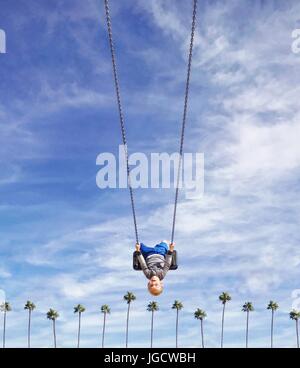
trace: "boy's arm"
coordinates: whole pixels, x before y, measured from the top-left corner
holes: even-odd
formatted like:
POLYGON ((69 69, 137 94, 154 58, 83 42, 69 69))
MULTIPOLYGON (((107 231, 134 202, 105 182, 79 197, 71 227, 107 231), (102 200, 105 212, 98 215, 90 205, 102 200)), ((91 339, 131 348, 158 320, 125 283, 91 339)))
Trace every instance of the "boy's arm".
POLYGON ((140 250, 140 247, 138 243, 136 246, 136 249, 138 260, 142 269, 144 274, 148 279, 151 278, 151 271, 148 269, 147 264, 140 250))
POLYGON ((169 270, 172 263, 173 252, 174 248, 174 244, 170 244, 170 246, 165 258, 165 262, 164 267, 161 272, 160 279, 163 279, 166 275, 169 270))

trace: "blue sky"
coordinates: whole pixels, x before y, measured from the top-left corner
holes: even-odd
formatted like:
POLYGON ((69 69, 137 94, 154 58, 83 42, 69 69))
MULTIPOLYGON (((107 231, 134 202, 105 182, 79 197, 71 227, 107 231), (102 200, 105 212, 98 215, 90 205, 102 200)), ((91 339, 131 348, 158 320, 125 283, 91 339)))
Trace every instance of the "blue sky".
MULTIPOLYGON (((88 308, 83 319, 82 346, 99 346, 102 321, 100 306, 105 303, 111 306, 107 329, 107 346, 124 346, 126 305, 121 299, 128 289, 138 296, 132 307, 130 346, 149 346, 150 316, 145 307, 152 298, 146 290, 144 276, 130 269, 134 238, 128 193, 124 190, 99 190, 96 185, 96 156, 102 152, 117 152, 121 140, 110 63, 103 4, 101 0, 17 1, 2 0, 0 6, 0 26, 7 34, 7 54, 0 54, 0 285, 14 309, 8 317, 7 346, 25 346, 27 317, 22 307, 28 298, 39 306, 34 316, 32 346, 51 346, 51 327, 44 315, 51 306, 59 311, 58 346, 75 346, 77 322, 72 310, 75 304, 82 303, 88 308)), ((291 52, 291 32, 300 26, 300 6, 298 1, 199 1, 189 117, 185 148, 189 152, 203 152, 205 156, 205 194, 202 200, 187 201, 182 193, 179 207, 176 241, 180 262, 179 270, 168 274, 164 293, 158 300, 161 309, 156 316, 155 346, 174 347, 175 312, 169 309, 175 299, 181 299, 185 307, 181 314, 179 344, 186 347, 200 345, 199 327, 192 317, 197 307, 207 310, 208 318, 205 325, 207 346, 219 345, 221 313, 218 295, 225 290, 233 294, 226 318, 225 346, 244 346, 245 315, 239 310, 245 301, 253 301, 256 311, 251 315, 250 346, 269 346, 269 312, 264 309, 271 298, 281 304, 277 317, 275 344, 279 346, 295 346, 294 324, 287 318, 292 306, 292 291, 300 288, 300 259, 298 221, 300 213, 299 188, 300 161, 299 134, 300 55, 291 52)), ((168 0, 110 0, 130 152, 173 152, 177 150, 182 106, 192 2, 168 0)), ((151 244, 170 237, 173 192, 169 190, 148 190, 136 190, 138 219, 141 241, 151 244)))

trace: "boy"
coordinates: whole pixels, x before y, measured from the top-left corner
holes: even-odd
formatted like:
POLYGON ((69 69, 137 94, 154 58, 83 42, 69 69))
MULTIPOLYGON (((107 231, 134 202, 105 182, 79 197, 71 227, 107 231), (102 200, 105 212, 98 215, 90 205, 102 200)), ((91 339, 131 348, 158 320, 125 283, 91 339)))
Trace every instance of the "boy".
POLYGON ((157 296, 161 294, 163 290, 163 285, 162 281, 166 275, 171 265, 172 261, 173 252, 175 244, 173 243, 169 243, 166 241, 162 241, 161 243, 157 244, 154 248, 148 247, 142 243, 140 244, 136 244, 136 249, 138 257, 138 260, 145 275, 149 280, 148 285, 148 289, 151 294, 157 296))

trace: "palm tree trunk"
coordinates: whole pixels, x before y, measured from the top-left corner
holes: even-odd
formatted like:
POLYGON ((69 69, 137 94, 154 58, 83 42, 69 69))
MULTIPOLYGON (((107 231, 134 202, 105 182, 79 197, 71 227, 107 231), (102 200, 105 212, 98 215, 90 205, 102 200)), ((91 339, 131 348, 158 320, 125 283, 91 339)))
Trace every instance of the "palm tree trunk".
POLYGON ((80 348, 80 342, 81 326, 81 313, 79 312, 78 332, 78 339, 77 348, 80 348))
POLYGON ((202 344, 202 348, 204 348, 204 338, 203 325, 203 321, 201 318, 201 330, 202 344))
POLYGON ((151 349, 153 346, 153 331, 154 317, 154 311, 152 311, 151 324, 151 349))
POLYGON ((3 328, 3 348, 5 348, 6 332, 6 311, 4 311, 4 315, 3 328))
POLYGON ((104 313, 104 320, 103 325, 102 340, 102 348, 104 348, 104 341, 105 335, 106 321, 106 313, 104 313))
POLYGON ((271 325, 271 348, 273 348, 273 341, 274 325, 274 310, 272 310, 272 314, 271 325))
POLYGON ((31 311, 29 308, 29 312, 28 325, 28 348, 32 347, 31 346, 30 338, 31 334, 31 311))
POLYGON ((221 348, 223 348, 224 332, 224 323, 225 311, 225 307, 226 303, 223 304, 222 320, 222 324, 221 337, 221 348))
POLYGON ((248 348, 248 341, 249 325, 249 311, 247 311, 247 315, 246 330, 246 348, 248 348))
POLYGON ((58 347, 57 346, 56 341, 56 329, 55 320, 53 320, 53 330, 54 344, 54 348, 58 347))
POLYGON ((128 348, 128 337, 129 321, 130 305, 130 303, 128 303, 127 319, 126 332, 126 348, 128 348))
POLYGON ((178 348, 178 324, 179 314, 179 310, 177 309, 176 324, 176 348, 178 348))
POLYGON ((297 343, 297 348, 299 348, 300 347, 299 344, 299 330, 298 319, 296 319, 296 329, 297 343))

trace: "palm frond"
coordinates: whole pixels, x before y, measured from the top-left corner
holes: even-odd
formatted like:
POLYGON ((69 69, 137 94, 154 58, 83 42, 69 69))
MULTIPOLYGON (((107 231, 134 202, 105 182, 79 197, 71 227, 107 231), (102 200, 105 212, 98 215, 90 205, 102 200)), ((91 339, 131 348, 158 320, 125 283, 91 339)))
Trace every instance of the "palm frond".
POLYGON ((243 305, 242 310, 242 311, 246 312, 250 312, 254 311, 254 308, 252 302, 247 302, 243 305))
POLYGON ((176 300, 175 300, 172 306, 172 309, 180 310, 183 309, 183 305, 180 301, 176 300))
POLYGON ((151 312, 158 311, 159 309, 157 302, 152 301, 152 302, 149 303, 147 307, 147 311, 151 312))
POLYGON ((206 312, 203 310, 198 308, 194 313, 194 315, 195 319, 202 320, 204 320, 207 316, 206 312))

